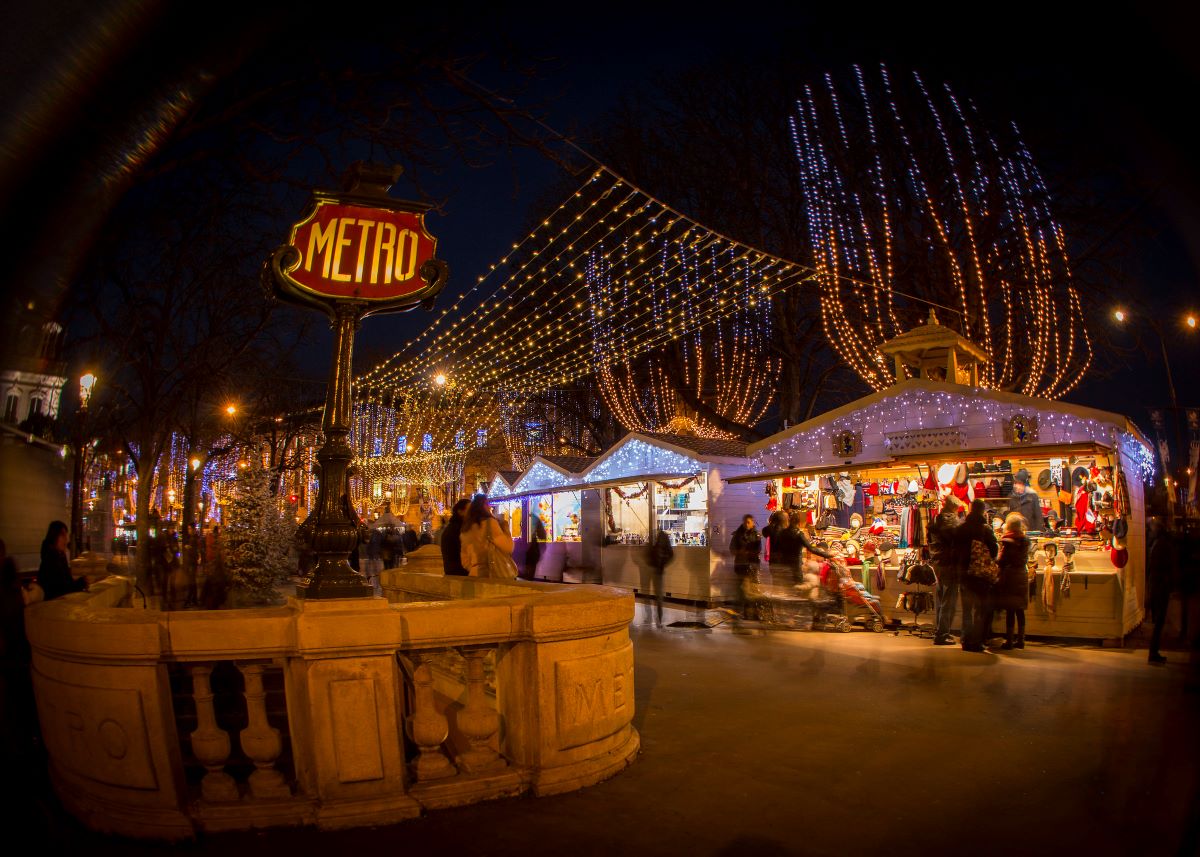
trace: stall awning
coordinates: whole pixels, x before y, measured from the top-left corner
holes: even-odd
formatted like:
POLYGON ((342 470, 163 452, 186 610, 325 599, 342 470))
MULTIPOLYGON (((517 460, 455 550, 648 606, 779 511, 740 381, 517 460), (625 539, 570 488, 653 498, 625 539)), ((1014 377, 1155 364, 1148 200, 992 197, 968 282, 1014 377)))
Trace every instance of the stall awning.
POLYGON ((1094 454, 1111 454, 1111 447, 1098 442, 1080 442, 1064 444, 1041 444, 1013 447, 996 447, 903 453, 884 459, 852 463, 836 462, 801 468, 767 471, 725 478, 726 483, 742 483, 792 477, 817 475, 914 464, 939 463, 950 461, 962 461, 979 458, 1008 458, 1013 459, 1051 457, 1094 454))
POLYGON ((1032 444, 1028 445, 947 450, 936 452, 908 452, 895 455, 892 460, 898 463, 915 463, 961 461, 977 458, 1000 458, 1011 459, 1055 457, 1086 454, 1111 453, 1111 447, 1095 441, 1058 444, 1032 444))
POLYGON ((898 463, 895 458, 851 463, 833 463, 810 467, 758 472, 758 473, 728 477, 723 480, 728 483, 742 483, 790 477, 807 476, 892 466, 898 463))

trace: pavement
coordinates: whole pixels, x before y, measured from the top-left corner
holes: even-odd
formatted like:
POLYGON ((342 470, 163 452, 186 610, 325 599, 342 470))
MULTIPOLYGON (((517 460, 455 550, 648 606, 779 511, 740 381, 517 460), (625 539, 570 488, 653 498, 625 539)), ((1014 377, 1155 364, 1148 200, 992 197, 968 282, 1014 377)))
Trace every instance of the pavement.
POLYGON ((19 827, 42 841, 38 849, 95 855, 185 853, 220 855, 418 853, 457 855, 854 855, 1200 855, 1200 657, 1171 650, 1167 666, 1148 666, 1145 650, 1031 643, 1024 651, 975 654, 892 633, 757 632, 737 636, 721 625, 711 632, 635 629, 637 723, 644 751, 633 766, 605 783, 565 796, 505 800, 442 812, 386 828, 321 833, 307 828, 212 836, 172 849, 91 834, 60 813, 35 769, 24 773, 26 787, 19 827))

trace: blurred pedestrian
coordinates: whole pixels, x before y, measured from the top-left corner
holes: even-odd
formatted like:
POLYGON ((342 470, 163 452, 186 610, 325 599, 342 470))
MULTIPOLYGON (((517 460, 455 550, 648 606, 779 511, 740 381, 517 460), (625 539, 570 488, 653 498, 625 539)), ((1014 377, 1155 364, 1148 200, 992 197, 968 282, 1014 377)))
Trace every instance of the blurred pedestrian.
POLYGON ((967 517, 957 528, 955 538, 955 562, 961 581, 962 622, 963 628, 962 647, 964 651, 984 652, 985 636, 989 629, 985 628, 988 613, 987 606, 993 582, 970 573, 973 542, 981 542, 993 561, 998 553, 998 541, 986 518, 986 505, 981 499, 974 499, 967 517))
POLYGON ((959 521, 958 515, 961 504, 957 497, 950 493, 940 513, 928 524, 927 531, 930 553, 930 562, 936 574, 936 626, 933 645, 953 645, 954 641, 951 632, 961 587, 961 572, 956 557, 956 544, 955 537, 959 521))
POLYGON ((655 605, 655 625, 659 628, 663 628, 664 596, 664 585, 665 569, 672 561, 674 557, 674 551, 670 536, 663 530, 659 528, 647 548, 648 558, 651 571, 651 584, 655 605))
POLYGON ((85 590, 88 586, 85 578, 76 579, 71 574, 67 551, 69 536, 69 528, 64 522, 56 520, 49 525, 47 534, 41 545, 41 562, 38 572, 37 581, 44 593, 44 598, 48 601, 67 594, 85 590))
POLYGON ((1157 517, 1150 520, 1147 559, 1147 599, 1153 623, 1148 661, 1152 664, 1164 664, 1167 660, 1159 651, 1171 594, 1177 581, 1179 572, 1178 549, 1173 533, 1162 519, 1157 517))
POLYGON ((541 544, 545 542, 548 538, 545 526, 540 517, 534 515, 531 521, 531 537, 524 558, 524 579, 531 580, 535 578, 537 566, 542 553, 541 544))
POLYGON ((1024 516, 1017 512, 1011 512, 1006 517, 998 555, 999 577, 993 591, 993 604, 995 609, 1005 609, 1005 642, 1000 648, 1007 650, 1024 648, 1026 621, 1025 611, 1028 607, 1029 579, 1028 565, 1030 542, 1026 534, 1024 516), (1016 626, 1017 637, 1014 642, 1014 622, 1016 626))
POLYGON ((503 530, 491 511, 485 495, 477 494, 471 501, 466 514, 460 539, 462 563, 470 576, 501 579, 515 579, 518 575, 512 556, 514 545, 512 538, 503 530))
POLYGON ((758 530, 753 515, 748 514, 743 517, 741 525, 735 530, 730 542, 730 549, 733 559, 734 572, 737 580, 735 630, 740 625, 740 621, 749 618, 748 611, 750 607, 758 598, 758 580, 762 541, 762 536, 758 530))
POLYGON ((450 576, 467 576, 467 571, 462 562, 461 553, 461 534, 467 511, 470 505, 470 499, 464 498, 457 501, 453 507, 449 521, 443 529, 441 546, 444 574, 450 576))

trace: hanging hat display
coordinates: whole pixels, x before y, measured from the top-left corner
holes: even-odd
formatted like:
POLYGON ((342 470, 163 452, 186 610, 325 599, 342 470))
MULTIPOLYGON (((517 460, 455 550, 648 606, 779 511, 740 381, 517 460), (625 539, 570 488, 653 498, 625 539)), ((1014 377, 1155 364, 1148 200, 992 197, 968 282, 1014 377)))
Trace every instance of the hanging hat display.
POLYGON ((936 491, 938 487, 938 480, 932 467, 931 466, 923 483, 923 487, 927 490, 932 491, 936 491))
POLYGON ((940 484, 945 485, 950 484, 954 477, 956 466, 951 463, 946 463, 939 466, 937 473, 937 480, 940 484))
POLYGON ((955 471, 955 482, 960 485, 968 484, 968 471, 965 463, 959 463, 955 471))
POLYGON ((1037 483, 1039 488, 1044 491, 1048 491, 1052 485, 1052 478, 1051 471, 1047 468, 1040 471, 1037 478, 1037 483))
POLYGON ((1089 473, 1087 469, 1081 466, 1075 468, 1072 472, 1072 485, 1077 486, 1084 485, 1087 481, 1089 477, 1089 473))
POLYGON ((1114 539, 1113 546, 1110 552, 1110 560, 1113 566, 1119 569, 1123 568, 1127 565, 1129 557, 1127 548, 1121 547, 1117 547, 1118 540, 1114 539))
POLYGON ((907 487, 907 493, 911 494, 915 494, 919 493, 920 489, 919 483, 915 480, 910 480, 907 487))
POLYGON ((1125 539, 1128 534, 1128 522, 1123 516, 1115 519, 1112 525, 1112 532, 1115 539, 1125 539))

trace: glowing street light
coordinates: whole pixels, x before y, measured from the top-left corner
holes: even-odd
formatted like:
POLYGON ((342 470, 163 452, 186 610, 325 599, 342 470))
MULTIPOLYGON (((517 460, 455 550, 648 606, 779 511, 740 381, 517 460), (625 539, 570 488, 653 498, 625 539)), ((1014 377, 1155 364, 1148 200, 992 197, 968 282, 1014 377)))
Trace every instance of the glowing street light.
POLYGON ((1191 329, 1196 329, 1198 323, 1196 315, 1188 315, 1185 320, 1185 324, 1191 329))
POLYGON ((190 462, 191 467, 194 472, 198 470, 201 463, 199 458, 193 457, 190 462))
POLYGON ((1117 309, 1113 314, 1114 319, 1118 322, 1125 322, 1127 315, 1123 310, 1117 309))
POLYGON ((83 375, 79 380, 81 408, 85 410, 87 409, 95 383, 97 379, 95 375, 89 372, 83 375))
POLYGON ((234 416, 237 412, 237 407, 232 403, 226 406, 225 411, 228 416, 234 416))
POLYGON ((435 384, 440 387, 444 387, 448 382, 447 376, 443 373, 439 373, 435 375, 434 380, 435 384))

